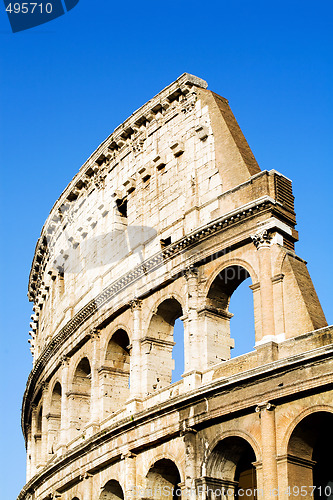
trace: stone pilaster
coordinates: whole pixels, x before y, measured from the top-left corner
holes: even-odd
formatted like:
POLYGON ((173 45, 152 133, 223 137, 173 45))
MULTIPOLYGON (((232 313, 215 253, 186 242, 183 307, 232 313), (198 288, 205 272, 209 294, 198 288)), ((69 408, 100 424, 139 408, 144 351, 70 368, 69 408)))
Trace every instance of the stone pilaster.
POLYGON ((82 496, 82 500, 91 500, 94 498, 93 495, 93 478, 92 474, 90 474, 86 472, 87 473, 83 473, 80 477, 80 482, 81 480, 82 484, 81 488, 80 488, 82 496))
POLYGON ((125 490, 125 499, 129 499, 136 500, 137 496, 135 489, 136 485, 136 454, 129 452, 123 456, 125 463, 126 479, 125 490))
POLYGON ((182 486, 182 497, 185 500, 193 500, 196 498, 195 487, 195 481, 197 477, 197 470, 196 466, 197 458, 197 448, 196 437, 197 431, 189 427, 185 427, 181 434, 182 434, 184 442, 185 454, 185 475, 184 482, 182 486))
POLYGON ((44 464, 48 459, 48 415, 50 411, 50 407, 49 384, 45 382, 43 385, 42 400, 42 421, 41 444, 41 463, 44 464))
POLYGON ((37 456, 38 451, 37 434, 37 409, 36 405, 33 404, 31 408, 31 457, 30 474, 30 478, 34 475, 36 471, 37 461, 38 457, 37 456))
POLYGON ((98 424, 100 420, 101 411, 99 393, 99 377, 98 370, 100 363, 99 357, 100 351, 100 335, 98 329, 93 329, 91 332, 92 355, 91 362, 91 424, 98 424))
POLYGON ((142 301, 135 298, 130 304, 133 316, 133 335, 131 343, 130 368, 130 399, 137 399, 141 397, 142 393, 142 389, 141 380, 142 376, 141 371, 142 367, 141 352, 141 338, 142 334, 141 327, 141 311, 142 301))
POLYGON ((186 373, 196 371, 200 371, 201 367, 201 348, 199 332, 198 317, 198 269, 194 267, 190 267, 184 271, 184 276, 186 281, 187 295, 187 310, 183 320, 184 324, 184 372, 186 373))
POLYGON ((27 455, 26 474, 26 482, 28 482, 31 477, 31 473, 32 455, 32 430, 31 425, 28 425, 26 430, 27 436, 27 455))
POLYGON ((263 480, 264 500, 269 500, 277 497, 278 487, 277 465, 276 442, 275 410, 275 406, 270 403, 267 402, 260 404, 256 407, 256 411, 259 415, 260 419, 262 447, 262 468, 263 480))
POLYGON ((261 231, 252 236, 253 242, 257 249, 258 253, 259 262, 261 310, 261 338, 256 339, 256 342, 264 341, 275 335, 274 314, 273 289, 271 263, 271 236, 267 230, 261 231))
POLYGON ((61 361, 61 385, 62 389, 61 396, 61 419, 60 442, 60 446, 65 447, 69 439, 69 403, 68 399, 69 383, 69 377, 68 373, 69 369, 69 357, 63 357, 61 361))

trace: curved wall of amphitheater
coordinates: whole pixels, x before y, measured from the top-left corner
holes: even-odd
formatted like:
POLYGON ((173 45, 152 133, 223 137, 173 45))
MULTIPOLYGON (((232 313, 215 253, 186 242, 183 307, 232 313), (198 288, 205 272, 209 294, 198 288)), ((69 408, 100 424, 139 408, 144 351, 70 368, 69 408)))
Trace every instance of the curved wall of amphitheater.
POLYGON ((37 243, 29 281, 29 299, 34 302, 30 340, 34 363, 23 400, 22 425, 27 447, 27 482, 18 499, 39 500, 58 498, 63 500, 213 498, 288 498, 293 497, 314 498, 333 485, 329 450, 332 444, 333 327, 328 327, 304 261, 295 254, 294 243, 298 240, 291 181, 280 173, 260 169, 230 109, 227 100, 208 90, 205 81, 185 73, 133 114, 106 139, 82 167, 54 205, 37 243), (234 291, 247 277, 251 279, 255 325, 255 348, 248 353, 231 359, 230 319, 229 302, 234 291), (184 327, 184 372, 179 382, 172 383, 175 320, 180 319, 184 327))

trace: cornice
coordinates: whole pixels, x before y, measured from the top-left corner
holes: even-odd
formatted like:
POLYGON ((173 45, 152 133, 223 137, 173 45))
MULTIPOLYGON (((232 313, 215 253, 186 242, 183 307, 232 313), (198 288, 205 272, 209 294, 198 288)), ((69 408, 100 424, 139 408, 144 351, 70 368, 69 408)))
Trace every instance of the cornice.
MULTIPOLYGON (((113 282, 79 311, 59 332, 45 347, 37 360, 33 369, 29 375, 25 392, 23 399, 22 412, 22 428, 25 436, 25 419, 28 409, 27 402, 31 400, 32 393, 34 386, 49 360, 58 352, 61 347, 71 336, 75 332, 100 309, 109 302, 121 292, 143 277, 156 270, 175 257, 199 244, 205 240, 244 220, 275 206, 276 202, 270 196, 265 196, 227 214, 196 230, 172 244, 150 258, 144 261, 133 269, 113 282)), ((186 263, 183 272, 188 268, 186 263)), ((129 302, 128 307, 132 306, 129 302)))

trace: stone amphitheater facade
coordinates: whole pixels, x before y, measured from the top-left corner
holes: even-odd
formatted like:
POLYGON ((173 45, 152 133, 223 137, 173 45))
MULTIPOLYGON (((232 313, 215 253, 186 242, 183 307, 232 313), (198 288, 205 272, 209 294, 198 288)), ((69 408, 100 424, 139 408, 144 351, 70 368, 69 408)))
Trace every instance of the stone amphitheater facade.
POLYGON ((327 324, 304 260, 296 255, 294 245, 298 239, 291 180, 276 171, 261 171, 225 99, 208 90, 205 81, 185 73, 138 110, 111 134, 83 165, 53 207, 37 243, 29 281, 29 298, 34 303, 30 335, 34 365, 27 383, 22 410, 22 425, 27 447, 27 482, 17 499, 24 500, 190 499, 279 498, 328 498, 333 479, 331 457, 333 418, 333 328, 327 324), (231 295, 246 278, 251 278, 255 324, 255 346, 252 352, 231 359, 230 317, 229 304, 231 295), (179 317, 184 324, 184 372, 180 381, 171 384, 174 322, 179 317))

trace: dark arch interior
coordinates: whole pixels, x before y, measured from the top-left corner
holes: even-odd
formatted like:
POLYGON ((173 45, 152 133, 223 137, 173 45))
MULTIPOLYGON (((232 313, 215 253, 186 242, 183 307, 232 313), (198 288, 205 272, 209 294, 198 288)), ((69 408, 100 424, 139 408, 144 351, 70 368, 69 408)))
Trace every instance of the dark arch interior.
POLYGON ((247 490, 246 498, 255 499, 255 491, 257 486, 255 466, 252 464, 257 460, 254 451, 250 444, 243 438, 236 436, 232 436, 224 439, 218 443, 212 452, 207 465, 207 472, 210 478, 234 482, 238 484, 235 488, 235 498, 239 498, 243 495, 238 493, 240 489, 247 490), (251 489, 252 494, 249 493, 251 489))
POLYGON ((54 387, 53 389, 51 402, 52 412, 58 414, 60 414, 61 410, 61 395, 62 391, 61 390, 61 386, 59 382, 57 382, 54 387))
POLYGON ((237 265, 233 265, 226 268, 221 271, 214 280, 209 290, 208 294, 208 298, 214 301, 214 305, 224 310, 228 309, 231 296, 241 283, 246 279, 250 277, 248 271, 242 267, 237 265))
POLYGON ((86 357, 81 360, 76 369, 74 377, 77 378, 85 378, 90 376, 90 374, 91 370, 89 361, 86 357))
MULTIPOLYGON (((332 460, 333 438, 333 414, 328 412, 319 411, 304 418, 295 428, 290 438, 288 446, 288 455, 314 461, 312 472, 308 467, 308 482, 312 483, 304 486, 316 486, 314 493, 314 499, 322 500, 333 499, 333 471, 332 460)), ((301 472, 301 466, 299 466, 300 471, 292 470, 290 465, 289 470, 289 480, 293 480, 293 475, 301 472)))
POLYGON ((129 353, 130 355, 129 346, 130 342, 126 331, 122 329, 118 329, 112 336, 109 342, 106 353, 106 361, 111 361, 121 363, 129 363, 129 353))
POLYGON ((43 410, 42 406, 41 406, 38 413, 37 420, 37 433, 41 433, 42 431, 42 416, 43 410))
POLYGON ((176 331, 174 330, 175 324, 177 319, 182 317, 183 313, 181 305, 175 298, 168 298, 159 304, 151 319, 148 330, 148 338, 151 339, 151 354, 148 362, 147 371, 154 374, 149 382, 148 393, 155 390, 168 386, 171 382, 174 382, 180 379, 183 372, 184 365, 183 329, 178 320, 176 327, 176 331), (177 377, 173 376, 173 365, 175 365, 177 377), (174 345, 175 340, 179 340, 179 336, 182 336, 182 342, 178 342, 174 345))
POLYGON ((173 327, 176 319, 183 315, 182 308, 180 304, 177 300, 173 298, 169 298, 164 301, 158 306, 157 311, 154 316, 158 315, 164 322, 173 327))
POLYGON ((181 498, 180 489, 178 485, 181 481, 180 475, 177 466, 169 459, 160 459, 150 469, 147 475, 147 490, 152 493, 152 499, 158 499, 173 500, 181 498))
POLYGON ((124 498, 123 491, 121 486, 119 482, 115 480, 109 480, 105 485, 101 494, 99 498, 99 500, 123 500, 124 498))

